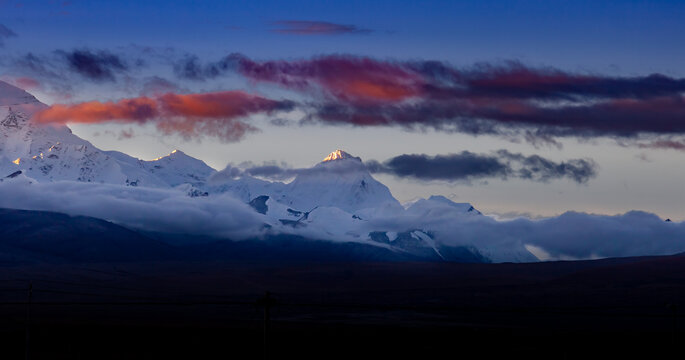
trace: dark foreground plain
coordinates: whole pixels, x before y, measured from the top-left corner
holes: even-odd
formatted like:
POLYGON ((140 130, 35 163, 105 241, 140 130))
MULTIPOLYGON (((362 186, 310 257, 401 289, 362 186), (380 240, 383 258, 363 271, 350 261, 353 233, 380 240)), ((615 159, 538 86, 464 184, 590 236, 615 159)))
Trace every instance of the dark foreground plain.
POLYGON ((262 264, 213 262, 153 262, 8 266, 0 271, 0 347, 3 359, 21 359, 28 350, 30 359, 130 359, 263 358, 266 348, 268 358, 509 358, 666 358, 672 350, 681 351, 685 333, 681 313, 685 304, 685 257, 678 256, 525 264, 472 264, 383 262, 262 264), (270 310, 265 322, 265 303, 270 310))
POLYGON ((102 220, 45 212, 0 209, 0 359, 281 359, 347 359, 518 358, 533 359, 680 358, 685 331, 685 256, 607 259, 590 261, 509 264, 422 262, 395 256, 380 248, 335 244, 292 237, 274 237, 265 241, 231 242, 208 239, 142 234, 102 220))

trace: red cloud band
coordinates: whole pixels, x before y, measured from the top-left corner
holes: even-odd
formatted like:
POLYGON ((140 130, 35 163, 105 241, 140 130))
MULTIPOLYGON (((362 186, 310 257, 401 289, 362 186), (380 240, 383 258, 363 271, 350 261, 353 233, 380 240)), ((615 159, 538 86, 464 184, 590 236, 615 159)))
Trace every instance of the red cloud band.
POLYGON ((312 91, 323 90, 324 94, 332 96, 338 100, 350 103, 370 103, 397 102, 421 95, 423 86, 423 77, 408 67, 393 63, 378 61, 373 59, 341 56, 329 56, 299 61, 278 61, 256 62, 239 55, 234 55, 240 73, 253 80, 276 83, 289 88, 312 91))
POLYGON ((168 93, 155 98, 143 97, 121 100, 114 102, 102 102, 94 101, 71 105, 58 104, 36 114, 33 120, 42 123, 102 123, 106 122, 139 123, 155 122, 156 126, 166 133, 177 133, 186 137, 194 137, 200 135, 216 136, 226 141, 235 141, 243 137, 245 133, 257 129, 238 119, 257 113, 267 113, 280 109, 286 109, 291 105, 286 102, 277 101, 237 91, 195 94, 178 94, 168 93))

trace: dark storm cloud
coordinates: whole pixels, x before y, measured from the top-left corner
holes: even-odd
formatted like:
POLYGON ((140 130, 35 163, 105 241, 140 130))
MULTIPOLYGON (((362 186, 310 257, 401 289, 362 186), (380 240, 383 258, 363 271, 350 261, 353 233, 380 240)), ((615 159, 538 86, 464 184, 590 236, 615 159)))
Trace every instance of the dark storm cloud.
POLYGON ((467 181, 481 179, 502 178, 500 179, 516 178, 541 182, 546 182, 553 179, 567 178, 578 183, 585 183, 597 174, 597 164, 590 159, 574 159, 563 162, 555 162, 537 155, 526 156, 522 154, 500 150, 492 154, 478 154, 467 151, 461 153, 431 156, 423 154, 405 154, 390 159, 382 163, 373 161, 368 163, 369 170, 376 173, 385 173, 400 177, 412 178, 420 180, 467 181))
POLYGON ((271 30, 274 32, 283 34, 300 35, 330 35, 353 34, 367 34, 371 32, 371 30, 362 28, 352 25, 339 24, 321 21, 288 20, 272 22, 277 27, 271 30))
POLYGON ((482 178, 505 178, 511 171, 510 167, 496 156, 475 154, 467 151, 456 154, 429 156, 421 154, 404 154, 390 159, 382 163, 374 162, 369 163, 369 169, 375 173, 387 173, 399 177, 408 177, 423 180, 444 180, 448 181, 467 180, 482 178))
MULTIPOLYGON (((154 84, 150 79, 163 79, 157 76, 138 77, 139 71, 148 65, 147 61, 158 63, 164 58, 162 52, 157 50, 137 47, 119 48, 115 51, 84 48, 67 50, 60 49, 44 53, 29 52, 24 54, 8 55, 1 64, 5 71, 16 77, 25 77, 34 79, 42 84, 42 92, 62 101, 70 100, 75 95, 84 95, 79 93, 84 82, 105 86, 112 92, 121 90, 127 94, 138 92, 146 94, 160 90, 162 86, 172 89, 174 84, 168 80, 165 85, 158 81, 154 84)), ((181 87, 176 87, 177 92, 181 87)))
POLYGON ((504 161, 508 161, 514 164, 518 164, 519 168, 512 171, 519 178, 545 182, 554 179, 567 178, 578 183, 584 183, 597 175, 597 164, 591 159, 573 159, 563 162, 555 162, 537 155, 526 156, 519 153, 511 153, 505 150, 500 150, 495 153, 504 161))
MULTIPOLYGON (((120 77, 129 75, 130 73, 147 65, 143 58, 152 56, 137 48, 126 49, 116 52, 108 50, 101 50, 84 48, 68 50, 59 49, 48 53, 35 53, 31 52, 11 57, 7 61, 12 72, 24 76, 33 76, 40 79, 55 82, 59 81, 70 86, 81 80, 86 80, 98 83, 107 83, 117 81, 120 77)), ((159 61, 156 57, 153 61, 159 61)))
POLYGON ((123 58, 118 55, 105 50, 94 51, 87 49, 64 51, 58 51, 57 54, 63 56, 70 70, 75 72, 90 80, 101 81, 114 81, 116 74, 129 70, 129 66, 123 58))
POLYGON ((4 44, 5 40, 10 38, 12 37, 16 37, 17 35, 16 33, 4 25, 0 23, 0 47, 2 47, 6 44, 4 44))

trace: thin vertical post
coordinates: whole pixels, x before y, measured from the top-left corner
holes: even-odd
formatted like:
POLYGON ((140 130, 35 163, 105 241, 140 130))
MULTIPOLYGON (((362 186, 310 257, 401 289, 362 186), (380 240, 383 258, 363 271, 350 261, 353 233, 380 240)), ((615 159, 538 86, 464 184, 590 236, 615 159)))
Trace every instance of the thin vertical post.
POLYGON ((31 317, 31 310, 32 294, 33 286, 31 281, 28 288, 28 294, 26 312, 26 323, 25 346, 25 359, 30 360, 30 339, 31 317))
POLYGON ((678 325, 678 309, 676 304, 673 304, 672 307, 673 324, 673 328, 672 339, 674 347, 676 347, 678 343, 677 339, 678 325))
POLYGON ((264 314, 263 321, 263 357, 265 360, 268 359, 268 352, 270 336, 270 311, 271 307, 275 305, 275 301, 270 292, 266 291, 264 297, 263 297, 257 301, 257 305, 263 307, 264 314))

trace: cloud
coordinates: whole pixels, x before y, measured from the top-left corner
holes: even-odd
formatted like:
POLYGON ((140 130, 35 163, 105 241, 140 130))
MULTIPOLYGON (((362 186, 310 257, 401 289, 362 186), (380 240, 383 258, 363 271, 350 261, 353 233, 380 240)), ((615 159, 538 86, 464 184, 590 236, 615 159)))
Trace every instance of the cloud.
POLYGON ((685 79, 673 78, 658 74, 633 77, 615 77, 571 73, 552 68, 531 68, 517 62, 509 62, 498 65, 479 64, 470 68, 457 68, 446 63, 431 61, 400 62, 353 56, 331 55, 302 60, 254 61, 236 53, 224 59, 228 66, 252 81, 269 83, 312 96, 308 121, 359 126, 401 126, 409 129, 432 128, 437 130, 462 132, 475 135, 490 134, 511 137, 513 133, 531 141, 543 140, 554 144, 554 137, 565 136, 584 137, 607 136, 623 138, 647 135, 685 134, 685 79))
POLYGON ((105 102, 93 101, 70 105, 57 104, 34 115, 33 120, 43 124, 88 123, 102 123, 109 122, 142 124, 152 122, 163 132, 169 134, 178 134, 189 138, 204 135, 217 137, 224 141, 236 141, 242 139, 247 132, 256 131, 254 127, 240 120, 250 115, 260 113, 268 113, 279 110, 289 110, 292 106, 290 102, 272 100, 238 91, 191 94, 179 94, 169 93, 156 97, 141 97, 120 100, 116 102, 105 102))
POLYGON ((179 59, 174 61, 172 66, 175 75, 182 79, 199 81, 218 77, 230 72, 235 71, 235 60, 233 55, 227 56, 217 61, 204 64, 201 61, 196 55, 187 54, 179 59))
POLYGON ((114 81, 116 73, 125 71, 130 68, 121 57, 106 50, 94 51, 87 49, 80 49, 82 50, 62 51, 56 52, 65 58, 68 65, 71 70, 90 80, 101 81, 114 81))
POLYGON ((384 161, 369 160, 364 163, 360 161, 339 161, 322 164, 311 168, 292 168, 286 164, 268 163, 260 165, 247 162, 235 166, 230 165, 215 176, 233 178, 246 175, 274 180, 287 180, 299 175, 309 175, 321 173, 345 173, 357 171, 368 171, 372 173, 390 174, 397 177, 426 181, 470 182, 474 180, 515 178, 541 182, 547 182, 551 180, 566 178, 580 184, 585 183, 597 175, 597 165, 592 159, 573 159, 563 162, 555 162, 537 155, 526 156, 522 154, 500 150, 490 154, 479 154, 467 151, 461 153, 431 156, 423 154, 403 154, 384 161))
POLYGON ((146 59, 160 60, 163 56, 158 50, 134 47, 120 49, 116 51, 91 49, 87 48, 67 50, 58 49, 48 53, 37 53, 29 52, 22 55, 8 57, 7 64, 12 72, 18 76, 31 76, 45 83, 51 83, 52 87, 71 88, 74 84, 84 80, 98 84, 109 84, 117 81, 124 76, 130 81, 130 74, 146 65, 146 59))
POLYGON ((682 240, 685 233, 685 224, 666 222, 654 214, 638 211, 632 211, 621 215, 610 216, 571 212, 565 213, 558 217, 541 220, 539 224, 532 224, 533 231, 527 238, 527 243, 541 247, 554 258, 587 259, 585 258, 674 254, 685 251, 682 240))
POLYGON ((461 210, 433 203, 434 211, 428 212, 429 216, 422 216, 411 211, 371 219, 368 223, 368 228, 399 232, 409 229, 426 229, 431 231, 439 244, 455 246, 474 246, 482 253, 496 261, 512 261, 512 250, 523 247, 536 250, 538 254, 543 256, 542 260, 571 260, 614 257, 660 255, 669 255, 685 252, 685 223, 666 222, 654 214, 640 211, 632 211, 618 215, 601 215, 573 212, 568 212, 556 217, 537 219, 532 219, 521 217, 511 220, 500 220, 487 216, 467 216, 461 210))
POLYGON ((399 104, 353 105, 336 102, 314 104, 314 113, 309 117, 309 121, 318 121, 331 124, 345 124, 357 126, 400 126, 410 129, 432 128, 440 131, 459 132, 475 135, 490 134, 510 137, 517 134, 525 137, 529 134, 537 134, 536 139, 542 138, 554 141, 554 137, 589 137, 608 136, 616 138, 627 138, 643 136, 685 135, 685 99, 679 95, 674 96, 645 99, 618 99, 589 104, 576 104, 568 106, 551 106, 538 104, 529 101, 486 99, 447 100, 443 101, 424 100, 399 104))
POLYGON ((473 153, 468 151, 452 154, 431 156, 423 154, 406 154, 394 157, 382 163, 370 161, 367 165, 372 172, 391 174, 398 177, 429 181, 434 180, 451 181, 469 181, 478 179, 499 178, 503 179, 516 178, 542 182, 546 182, 553 179, 567 178, 578 183, 585 183, 597 174, 597 165, 592 159, 574 159, 564 162, 555 162, 537 155, 526 156, 518 153, 511 153, 506 150, 500 150, 490 155, 473 153))
POLYGON ((247 205, 228 195, 223 194, 210 197, 188 197, 182 190, 142 188, 113 185, 75 182, 68 181, 49 183, 30 183, 23 181, 0 181, 0 207, 17 209, 51 211, 70 214, 96 217, 138 229, 171 233, 206 235, 224 237, 238 240, 258 236, 264 220, 247 205))
MULTIPOLYGON (((464 207, 455 207, 444 201, 425 200, 420 209, 409 208, 387 213, 383 211, 358 223, 357 231, 363 234, 373 231, 389 231, 400 232, 423 228, 433 234, 437 245, 456 246, 472 246, 495 261, 515 261, 520 258, 514 252, 527 247, 544 256, 543 260, 569 259, 676 254, 685 251, 685 223, 665 222, 654 214, 636 211, 614 216, 569 212, 556 217, 531 220, 524 218, 502 221, 486 216, 464 214, 464 207)), ((92 216, 137 229, 180 234, 205 235, 235 240, 252 239, 260 236, 268 219, 240 201, 227 194, 212 194, 207 197, 190 197, 181 189, 157 189, 116 185, 66 181, 47 183, 30 183, 20 176, 0 183, 0 208, 52 211, 75 215, 92 216)), ((311 237, 318 240, 350 241, 349 237, 322 232, 322 237, 311 237)), ((312 230, 300 230, 275 226, 271 232, 286 231, 303 235, 317 234, 312 230)), ((326 216, 343 216, 347 219, 350 213, 329 211, 326 216)), ((329 225, 332 218, 323 218, 329 225)))
POLYGON ((598 75, 576 74, 553 68, 532 68, 516 61, 509 61, 500 65, 486 64, 478 64, 468 69, 457 69, 443 63, 435 62, 419 62, 408 65, 431 80, 428 91, 435 91, 434 95, 498 98, 551 99, 573 99, 588 97, 613 98, 644 98, 673 95, 677 94, 685 90, 685 79, 671 78, 660 74, 632 77, 610 77, 598 75), (462 85, 466 87, 461 89, 453 85, 462 85))
POLYGON ((495 156, 481 155, 466 151, 456 154, 430 156, 422 154, 405 154, 394 157, 382 163, 374 162, 369 162, 370 169, 375 173, 385 173, 404 178, 412 178, 422 180, 443 180, 447 181, 468 180, 480 178, 506 178, 511 171, 510 167, 495 156))
POLYGON ((181 59, 173 64, 173 70, 176 75, 177 76, 183 79, 200 80, 206 77, 203 70, 198 57, 194 55, 187 55, 181 59))
POLYGON ((327 96, 348 103, 360 103, 364 104, 373 103, 398 102, 421 95, 422 77, 418 73, 400 63, 382 62, 367 58, 340 55, 319 57, 310 60, 292 61, 277 61, 255 62, 239 54, 233 54, 226 58, 231 59, 237 71, 244 76, 255 81, 274 83, 292 89, 327 96))
POLYGON ((353 25, 348 25, 319 21, 290 20, 274 21, 273 24, 277 26, 277 27, 271 31, 282 34, 303 35, 330 35, 353 34, 367 34, 372 31, 368 29, 363 29, 353 25))
POLYGON ((17 72, 29 73, 31 75, 45 79, 56 79, 64 77, 55 66, 55 62, 48 57, 29 52, 12 60, 12 65, 17 72))
POLYGON ((257 164, 248 161, 237 164, 228 164, 226 168, 210 176, 210 182, 219 183, 232 179, 245 176, 259 177, 271 180, 281 181, 291 179, 299 175, 336 174, 343 174, 356 171, 363 171, 368 169, 363 163, 356 161, 335 162, 309 168, 294 168, 286 163, 266 162, 262 164, 257 164))
POLYGON ((661 139, 663 140, 658 140, 646 143, 638 143, 638 148, 665 149, 669 149, 681 151, 685 151, 685 140, 661 139))
POLYGON ((4 44, 5 40, 6 40, 13 37, 17 37, 17 34, 13 31, 4 25, 0 23, 0 47, 2 47, 6 44, 4 44))
MULTIPOLYGON (((413 96, 420 98, 436 100, 463 99, 533 99, 584 100, 588 98, 636 98, 641 99, 677 95, 685 91, 685 79, 671 78, 661 74, 633 77, 610 77, 597 75, 575 74, 552 68, 530 68, 519 62, 512 61, 497 65, 487 64, 477 64, 469 68, 458 68, 442 62, 428 61, 401 62, 346 55, 328 55, 305 60, 286 61, 282 60, 257 62, 239 54, 231 54, 224 59, 233 59, 241 75, 259 81, 271 82, 293 89, 309 88, 316 83, 344 100, 348 95, 345 90, 355 93, 358 89, 351 85, 355 83, 370 84, 378 80, 399 90, 403 89, 404 96, 390 97, 386 100, 401 101, 413 96)), ((355 97, 376 97, 375 92, 357 92, 355 97)))

